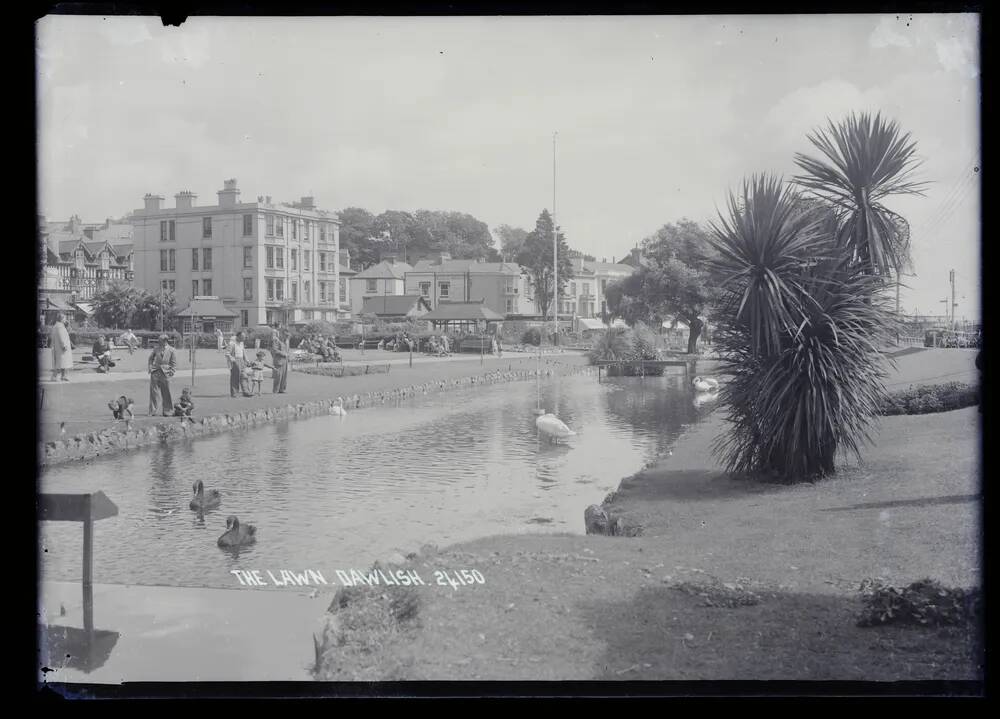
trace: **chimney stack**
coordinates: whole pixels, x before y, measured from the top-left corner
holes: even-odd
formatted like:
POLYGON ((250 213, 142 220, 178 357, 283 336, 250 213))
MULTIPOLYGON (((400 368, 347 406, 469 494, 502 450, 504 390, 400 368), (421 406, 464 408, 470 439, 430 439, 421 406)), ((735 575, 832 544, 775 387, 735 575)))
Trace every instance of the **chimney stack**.
POLYGON ((70 217, 69 226, 69 230, 72 235, 76 235, 80 234, 81 230, 82 221, 78 215, 74 215, 70 217))
POLYGON ((144 197, 146 211, 159 211, 161 208, 161 204, 165 197, 159 195, 147 194, 144 197))
POLYGON ((175 195, 176 209, 190 209, 194 207, 194 202, 197 196, 197 195, 189 191, 183 191, 175 195))
POLYGON ((447 261, 451 261, 451 254, 446 252, 439 253, 437 264, 442 264, 447 261))
POLYGON ((301 209, 311 210, 315 209, 314 197, 310 196, 303 196, 300 203, 301 209))
POLYGON ((233 207, 237 204, 240 192, 237 187, 237 179, 224 180, 224 189, 218 192, 220 207, 233 207))

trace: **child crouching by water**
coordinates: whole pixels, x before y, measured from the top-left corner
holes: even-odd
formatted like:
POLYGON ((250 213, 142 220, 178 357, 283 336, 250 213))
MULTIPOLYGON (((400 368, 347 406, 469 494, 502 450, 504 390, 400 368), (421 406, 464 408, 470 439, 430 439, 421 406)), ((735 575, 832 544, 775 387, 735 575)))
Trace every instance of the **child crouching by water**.
POLYGON ((194 408, 194 404, 190 392, 190 388, 184 388, 179 400, 174 406, 174 416, 182 417, 190 419, 194 408))
POLYGON ((133 408, 134 404, 132 399, 125 396, 120 396, 119 398, 108 403, 108 407, 112 410, 114 419, 117 420, 133 420, 133 408))

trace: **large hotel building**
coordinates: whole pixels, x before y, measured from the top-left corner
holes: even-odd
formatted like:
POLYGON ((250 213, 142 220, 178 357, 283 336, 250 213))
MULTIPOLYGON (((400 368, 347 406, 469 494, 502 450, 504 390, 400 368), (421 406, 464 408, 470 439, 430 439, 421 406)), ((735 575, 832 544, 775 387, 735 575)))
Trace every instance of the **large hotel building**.
POLYGON ((350 315, 347 261, 342 266, 339 248, 339 223, 336 212, 317 209, 311 197, 303 197, 299 203, 274 204, 269 197, 258 197, 256 202, 242 203, 236 179, 226 180, 215 205, 198 206, 193 192, 179 192, 174 208, 164 208, 162 196, 146 194, 144 208, 133 212, 135 285, 154 291, 156 287, 174 293, 177 307, 185 307, 193 296, 220 296, 226 308, 236 313, 236 328, 276 322, 288 323, 319 319, 331 321, 350 315))

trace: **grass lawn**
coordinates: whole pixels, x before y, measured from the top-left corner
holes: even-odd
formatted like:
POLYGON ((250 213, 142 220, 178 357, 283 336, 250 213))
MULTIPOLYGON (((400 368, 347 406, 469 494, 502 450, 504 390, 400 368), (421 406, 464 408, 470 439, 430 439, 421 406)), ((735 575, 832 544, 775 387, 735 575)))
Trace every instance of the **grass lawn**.
MULTIPOLYGON (((927 577, 951 586, 980 586, 980 416, 976 407, 944 413, 882 418, 876 446, 865 453, 863 464, 846 462, 834 478, 813 484, 780 486, 728 479, 712 459, 707 447, 723 425, 719 419, 693 427, 659 463, 624 481, 607 506, 645 531, 637 538, 567 535, 489 537, 438 551, 429 549, 409 563, 424 577, 436 570, 478 569, 487 579, 483 586, 422 586, 418 618, 349 663, 329 662, 321 679, 656 680, 726 679, 867 680, 879 681, 981 679, 983 655, 978 627, 918 628, 899 626, 857 627, 862 605, 857 591, 862 579, 879 576, 899 586, 927 577), (722 606, 711 598, 734 593, 754 598, 744 605, 722 606)), ((963 356, 934 357, 939 350, 901 356, 899 372, 906 382, 962 370, 963 356)))

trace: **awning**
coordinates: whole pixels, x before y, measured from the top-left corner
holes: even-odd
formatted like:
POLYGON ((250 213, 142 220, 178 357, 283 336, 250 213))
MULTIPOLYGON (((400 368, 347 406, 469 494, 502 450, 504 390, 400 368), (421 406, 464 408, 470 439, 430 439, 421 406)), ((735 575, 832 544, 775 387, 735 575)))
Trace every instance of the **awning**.
POLYGON ((594 318, 580 318, 579 322, 581 329, 588 330, 603 330, 608 328, 601 320, 594 318))
POLYGON ((91 303, 77 302, 74 306, 88 316, 92 315, 94 311, 91 303))
POLYGON ((216 297, 196 297, 190 301, 188 306, 175 314, 179 317, 198 317, 202 319, 229 318, 236 317, 236 313, 226 308, 220 298, 216 297))

